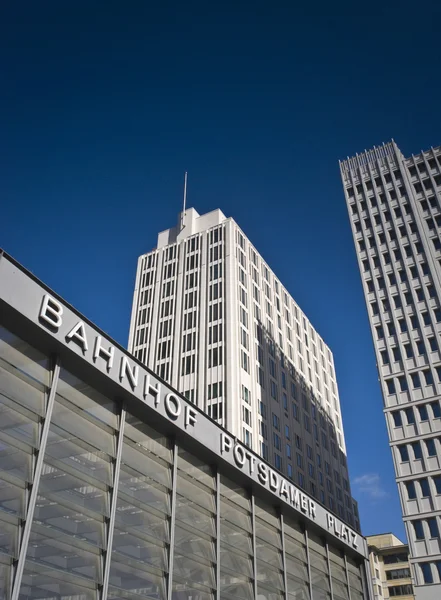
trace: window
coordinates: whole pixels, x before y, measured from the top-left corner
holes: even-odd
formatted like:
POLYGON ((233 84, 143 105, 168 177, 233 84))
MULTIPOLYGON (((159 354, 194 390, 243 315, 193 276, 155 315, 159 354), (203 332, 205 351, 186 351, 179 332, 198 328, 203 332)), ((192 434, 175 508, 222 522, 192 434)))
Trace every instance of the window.
POLYGON ((441 412, 440 405, 438 401, 437 401, 430 403, 430 407, 431 406, 434 418, 441 418, 441 412))
POLYGON ((394 394, 395 394, 395 389, 394 380, 392 379, 387 379, 386 382, 388 393, 389 395, 394 394))
POLYGON ((409 460, 409 455, 407 445, 399 445, 398 448, 400 455, 401 461, 404 462, 408 462, 409 460))
POLYGON ((249 359, 248 355, 245 351, 241 350, 241 365, 243 369, 247 372, 249 372, 249 359))
POLYGON ((429 528, 431 538, 435 538, 439 537, 439 531, 436 517, 432 517, 427 520, 427 521, 429 528))
POLYGON ((401 427, 402 423, 403 424, 401 420, 401 413, 399 410, 395 410, 391 413, 394 421, 394 426, 397 427, 401 427))
POLYGON ((428 339, 431 350, 431 351, 435 352, 438 351, 438 345, 435 337, 430 337, 428 339))
POLYGON ((425 441, 427 449, 428 455, 429 456, 436 456, 436 450, 435 443, 434 439, 429 439, 425 441))
POLYGON ((421 520, 416 520, 412 522, 414 528, 415 538, 417 540, 421 540, 425 538, 423 524, 421 520))
MULTIPOLYGON (((429 370, 431 369, 426 369, 428 370, 424 370, 423 373, 425 380, 426 385, 433 385, 433 376, 431 371, 429 370)), ((427 408, 426 411, 427 413, 427 408)))
POLYGON ((432 479, 435 485, 436 491, 437 494, 441 494, 441 475, 436 475, 438 476, 434 476, 432 479))
POLYGON ((415 389, 417 389, 421 387, 420 377, 418 372, 414 373, 412 373, 411 376, 413 387, 415 389))
POLYGON ((407 420, 407 424, 410 425, 415 423, 415 419, 413 411, 414 410, 410 407, 409 407, 405 409, 406 418, 407 420))
POLYGON ((422 494, 422 497, 430 497, 430 489, 429 485, 428 480, 427 478, 423 478, 419 480, 420 485, 422 494))
POLYGON ((408 596, 413 595, 413 589, 411 584, 403 584, 405 585, 394 586, 388 587, 388 589, 390 597, 401 596, 408 596))
POLYGON ((426 562, 428 563, 419 563, 423 577, 424 583, 428 584, 432 584, 433 582, 433 575, 432 575, 430 563, 426 562))
POLYGON ((428 312, 426 311, 422 313, 421 314, 421 315, 423 319, 424 325, 426 326, 430 325, 430 316, 428 312))
MULTIPOLYGON (((405 482, 408 498, 410 500, 416 499, 416 490, 414 481, 407 481, 409 482, 405 482)), ((404 559, 407 560, 407 559, 408 558, 404 559)))
POLYGON ((425 353, 425 346, 423 341, 421 340, 417 340, 416 343, 419 356, 420 355, 424 355, 425 353))
POLYGON ((419 441, 415 442, 412 442, 411 445, 413 450, 414 456, 416 460, 422 459, 422 453, 421 446, 419 441))
POLYGON ((305 413, 304 418, 304 424, 305 430, 309 432, 311 431, 310 423, 310 419, 305 413))
POLYGON ((298 422, 299 420, 299 410, 297 404, 294 402, 292 402, 292 412, 294 417, 298 422))
POLYGON ((209 349, 208 352, 208 366, 209 368, 214 367, 218 367, 216 366, 222 365, 222 348, 214 347, 216 348, 209 349))
POLYGON ((393 564, 401 562, 408 562, 408 557, 407 553, 396 553, 398 554, 394 554, 384 555, 383 560, 384 560, 384 564, 393 564))
POLYGON ((400 569, 394 569, 386 571, 386 579, 388 580, 392 580, 406 578, 410 578, 411 576, 410 569, 408 568, 402 568, 400 569))
POLYGON ((408 390, 408 386, 406 376, 399 376, 398 381, 399 379, 400 391, 403 392, 404 392, 408 390))
POLYGON ((396 362, 398 362, 402 359, 401 358, 400 352, 398 347, 393 347, 392 350, 395 363, 396 362))

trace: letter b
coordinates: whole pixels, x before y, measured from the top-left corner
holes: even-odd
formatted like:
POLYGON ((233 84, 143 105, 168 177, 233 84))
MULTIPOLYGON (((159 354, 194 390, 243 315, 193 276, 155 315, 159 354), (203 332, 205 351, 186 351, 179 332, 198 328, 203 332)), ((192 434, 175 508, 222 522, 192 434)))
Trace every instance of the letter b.
POLYGON ((40 320, 45 321, 47 325, 58 330, 62 323, 62 319, 63 309, 62 305, 50 295, 46 294, 43 298, 42 304, 39 315, 40 320))

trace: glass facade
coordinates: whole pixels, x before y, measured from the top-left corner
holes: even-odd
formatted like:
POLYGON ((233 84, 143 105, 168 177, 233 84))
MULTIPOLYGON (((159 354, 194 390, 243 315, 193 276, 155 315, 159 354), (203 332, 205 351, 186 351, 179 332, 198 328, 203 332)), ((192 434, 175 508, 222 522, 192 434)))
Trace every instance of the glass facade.
POLYGON ((123 600, 236 600, 360 600, 369 598, 364 585, 365 559, 356 560, 326 543, 291 514, 283 514, 256 494, 228 479, 220 469, 182 447, 142 419, 143 407, 133 415, 117 397, 107 397, 64 368, 57 357, 46 356, 4 328, 0 328, 0 600, 123 600))

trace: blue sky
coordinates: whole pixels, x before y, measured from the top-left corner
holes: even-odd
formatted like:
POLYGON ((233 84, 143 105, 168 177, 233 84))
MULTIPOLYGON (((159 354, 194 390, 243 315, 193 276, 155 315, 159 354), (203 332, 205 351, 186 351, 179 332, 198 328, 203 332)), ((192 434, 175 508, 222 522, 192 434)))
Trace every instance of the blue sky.
POLYGON ((126 344, 137 256, 155 246, 157 232, 174 225, 181 205, 184 170, 189 172, 188 203, 201 213, 218 208, 239 223, 334 351, 354 495, 358 497, 364 534, 391 531, 404 537, 369 328, 339 174, 338 160, 393 137, 406 155, 441 143, 440 94, 441 7, 436 1, 390 3, 354 7, 354 3, 314 3, 308 11, 292 2, 163 2, 160 7, 146 1, 93 3, 27 2, 3 4, 0 17, 0 67, 2 90, 0 97, 0 245, 122 344, 126 344))

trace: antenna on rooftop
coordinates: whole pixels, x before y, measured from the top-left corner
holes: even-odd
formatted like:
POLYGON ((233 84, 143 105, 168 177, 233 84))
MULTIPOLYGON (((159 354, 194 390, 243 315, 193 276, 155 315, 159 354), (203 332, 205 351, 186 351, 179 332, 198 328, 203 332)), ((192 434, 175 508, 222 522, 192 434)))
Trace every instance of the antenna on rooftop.
POLYGON ((187 186, 187 172, 185 172, 184 179, 184 188, 183 205, 183 209, 181 215, 181 231, 184 227, 184 223, 186 206, 187 186))

